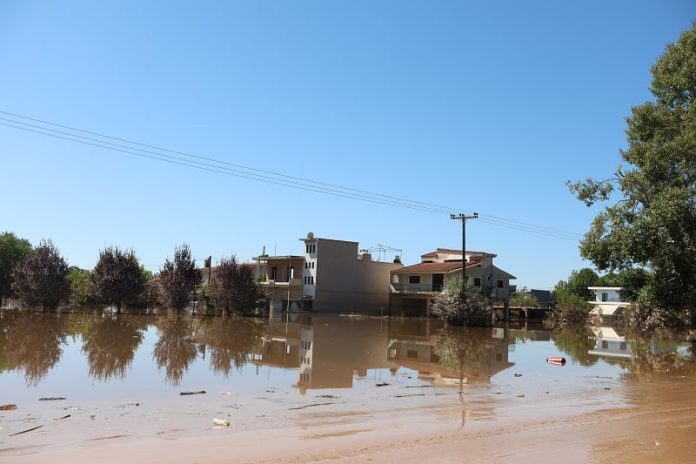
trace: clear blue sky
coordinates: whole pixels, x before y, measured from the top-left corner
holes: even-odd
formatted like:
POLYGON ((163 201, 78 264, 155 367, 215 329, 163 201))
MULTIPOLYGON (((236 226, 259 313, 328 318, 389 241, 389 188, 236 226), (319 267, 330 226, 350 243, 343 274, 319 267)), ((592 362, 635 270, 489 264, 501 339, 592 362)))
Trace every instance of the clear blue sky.
MULTIPOLYGON (((447 1, 265 1, 223 2, 61 1, 4 1, 0 3, 0 110, 281 173, 552 227, 583 234, 597 210, 587 209, 566 190, 565 180, 609 176, 620 163, 619 150, 625 146, 625 120, 631 107, 649 99, 650 66, 696 17, 694 1, 447 1)), ((99 249, 112 244, 135 249, 144 264, 155 271, 178 244, 188 241, 197 257, 231 255, 247 261, 263 248, 283 254, 303 252, 298 239, 310 231, 322 237, 359 241, 362 248, 382 244, 402 249, 407 265, 437 247, 460 247, 460 226, 446 216, 328 196, 166 164, 0 126, 0 230, 10 230, 34 243, 50 237, 71 264, 92 268, 99 249)), ((468 226, 467 248, 495 252, 499 266, 517 276, 519 286, 550 288, 573 269, 588 265, 579 258, 577 242, 472 221, 468 226)))

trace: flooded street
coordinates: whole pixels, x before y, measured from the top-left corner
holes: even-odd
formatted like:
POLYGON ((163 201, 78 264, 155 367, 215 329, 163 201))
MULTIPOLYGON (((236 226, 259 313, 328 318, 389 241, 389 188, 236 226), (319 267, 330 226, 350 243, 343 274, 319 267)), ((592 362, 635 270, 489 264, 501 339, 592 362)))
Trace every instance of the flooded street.
POLYGON ((662 333, 647 337, 627 336, 622 330, 610 327, 550 330, 527 328, 445 328, 436 321, 345 317, 318 315, 291 315, 288 319, 264 320, 182 316, 111 316, 74 314, 50 315, 4 312, 0 319, 0 406, 9 406, 0 412, 0 462, 117 462, 130 455, 138 462, 212 462, 321 462, 334 460, 400 462, 516 461, 525 456, 546 463, 567 455, 567 461, 687 462, 696 450, 696 346, 688 334, 662 333), (564 366, 545 362, 550 357, 565 357, 564 366))

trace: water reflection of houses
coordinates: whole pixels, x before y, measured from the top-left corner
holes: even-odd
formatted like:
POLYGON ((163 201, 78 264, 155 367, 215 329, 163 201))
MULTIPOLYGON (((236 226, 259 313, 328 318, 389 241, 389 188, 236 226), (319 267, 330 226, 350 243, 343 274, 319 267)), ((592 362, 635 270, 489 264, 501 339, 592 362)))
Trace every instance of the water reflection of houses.
POLYGON ((602 356, 620 358, 631 358, 632 352, 631 346, 626 341, 624 336, 620 335, 614 327, 603 326, 601 327, 593 327, 592 330, 594 334, 595 346, 593 350, 589 350, 588 354, 596 356, 602 356))
POLYGON ((323 388, 351 388, 355 377, 364 377, 368 370, 385 368, 393 369, 399 366, 389 363, 386 358, 387 328, 385 321, 363 318, 338 318, 316 315, 297 315, 297 321, 275 321, 268 326, 266 334, 262 338, 259 356, 253 361, 258 365, 298 369, 297 387, 301 390, 323 388))
POLYGON ((510 344, 505 328, 473 329, 449 331, 407 320, 397 321, 390 328, 387 360, 418 372, 418 377, 435 385, 449 385, 458 384, 465 378, 470 381, 485 383, 490 382, 490 377, 514 365, 509 359, 509 350, 510 344))
POLYGON ((437 385, 456 384, 463 375, 472 380, 487 382, 491 376, 515 364, 508 361, 509 338, 505 329, 492 329, 459 331, 443 330, 439 321, 399 320, 386 320, 360 317, 349 318, 326 315, 286 314, 281 318, 272 319, 264 328, 253 353, 249 353, 248 361, 256 365, 297 370, 296 386, 299 390, 333 388, 353 388, 355 379, 365 378, 371 370, 388 369, 393 376, 400 367, 416 370, 419 378, 437 385))

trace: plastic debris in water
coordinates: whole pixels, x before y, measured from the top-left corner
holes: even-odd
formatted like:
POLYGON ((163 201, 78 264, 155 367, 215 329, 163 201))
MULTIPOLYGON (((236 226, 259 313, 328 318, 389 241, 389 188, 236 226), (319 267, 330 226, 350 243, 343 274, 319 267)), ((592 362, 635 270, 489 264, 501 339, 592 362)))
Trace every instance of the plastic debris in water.
POLYGON ((226 419, 222 419, 214 418, 213 421, 212 420, 214 426, 225 427, 229 427, 230 425, 230 421, 226 419))

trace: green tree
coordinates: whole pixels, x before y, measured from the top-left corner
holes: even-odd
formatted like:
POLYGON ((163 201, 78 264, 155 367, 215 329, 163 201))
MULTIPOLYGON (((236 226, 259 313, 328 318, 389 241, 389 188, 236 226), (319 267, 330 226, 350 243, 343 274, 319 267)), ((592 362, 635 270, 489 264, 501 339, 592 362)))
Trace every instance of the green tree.
POLYGON ((32 249, 30 242, 24 239, 20 239, 10 232, 3 232, 0 236, 0 307, 6 303, 7 298, 12 296, 12 271, 15 265, 24 259, 32 249))
POLYGON ((72 307, 80 307, 89 303, 92 298, 92 286, 90 272, 75 266, 71 266, 68 275, 68 280, 70 288, 70 293, 69 302, 72 307))
POLYGON ((668 45, 664 53, 652 68, 652 83, 650 89, 655 99, 633 108, 627 120, 627 149, 620 153, 625 165, 618 167, 613 178, 600 181, 591 179, 569 184, 570 189, 588 206, 600 202, 606 205, 594 220, 581 245, 581 254, 601 269, 622 269, 636 266, 649 268, 653 271, 645 285, 644 295, 661 306, 672 309, 695 306, 696 298, 696 107, 692 104, 696 93, 696 22, 691 28, 683 33, 675 44, 668 45))
POLYGON ((585 301, 594 300, 594 293, 587 287, 600 285, 600 278, 596 272, 589 268, 583 268, 578 271, 573 270, 567 281, 565 289, 568 293, 575 295, 585 301))
POLYGON ((179 311, 185 307, 190 301, 191 295, 195 288, 201 281, 201 271, 197 269, 195 260, 192 256, 191 250, 186 243, 175 249, 174 258, 172 262, 167 258, 160 273, 160 280, 164 301, 169 307, 179 311))
POLYGON ((103 303, 116 305, 119 314, 123 304, 134 301, 143 291, 145 286, 145 278, 135 253, 131 250, 122 250, 117 247, 108 247, 100 252, 99 259, 91 275, 95 293, 103 303))
POLYGON ((68 268, 67 264, 51 241, 42 241, 38 247, 31 251, 25 259, 15 265, 12 275, 12 288, 18 298, 26 305, 30 307, 42 307, 44 311, 56 309, 60 303, 68 298, 70 290, 68 279, 68 268))

